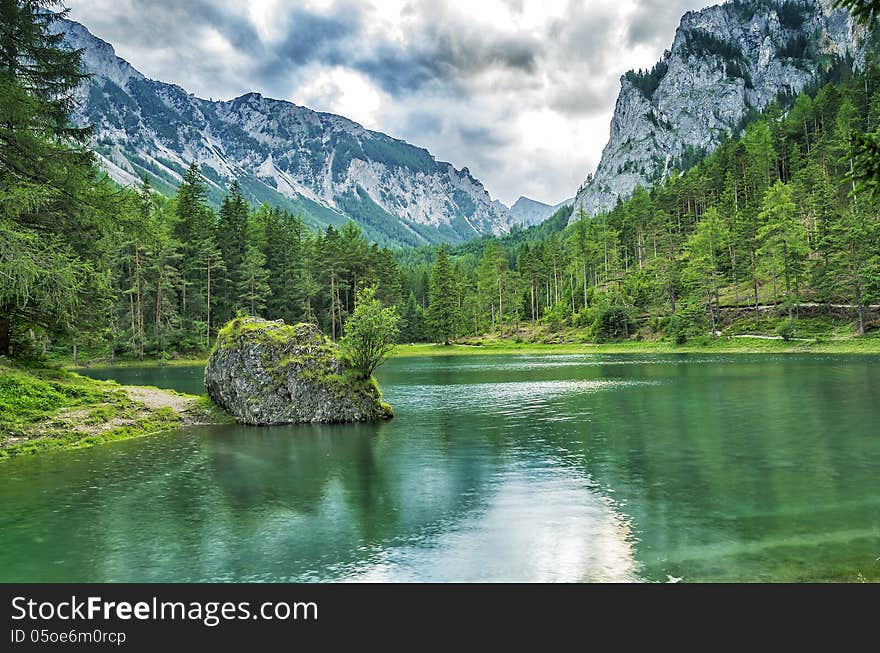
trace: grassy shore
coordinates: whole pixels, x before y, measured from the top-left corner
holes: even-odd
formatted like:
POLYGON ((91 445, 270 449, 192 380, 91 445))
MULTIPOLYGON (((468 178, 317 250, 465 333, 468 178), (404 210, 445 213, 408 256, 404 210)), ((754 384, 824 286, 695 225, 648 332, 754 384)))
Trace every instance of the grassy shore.
MULTIPOLYGON (((585 342, 582 334, 565 333, 560 335, 562 342, 539 342, 519 341, 508 338, 487 337, 455 342, 449 345, 430 343, 398 344, 391 356, 396 358, 404 357, 465 355, 584 354, 775 354, 798 353, 841 354, 880 354, 880 334, 872 333, 862 337, 800 338, 788 341, 773 336, 727 335, 714 338, 707 336, 691 340, 681 345, 667 339, 647 340, 633 340, 605 343, 585 342)), ((207 358, 192 357, 168 359, 148 359, 144 360, 118 359, 113 362, 97 357, 74 366, 69 358, 57 357, 55 363, 71 370, 86 367, 159 367, 204 366, 207 358)))
POLYGON ((583 343, 573 342, 551 343, 535 343, 490 339, 477 343, 443 345, 430 343, 397 345, 393 357, 407 357, 453 355, 555 354, 756 354, 765 353, 880 354, 880 337, 853 338, 836 340, 816 340, 810 339, 786 341, 779 339, 740 337, 706 338, 679 345, 668 340, 640 341, 628 341, 608 343, 583 343))
MULTIPOLYGON (((643 319, 635 337, 627 340, 603 343, 596 343, 587 329, 566 326, 554 332, 547 325, 522 323, 515 332, 506 332, 503 339, 494 334, 457 339, 449 346, 430 343, 402 344, 397 346, 392 356, 403 357, 442 355, 563 354, 732 354, 737 353, 756 354, 767 353, 880 354, 880 329, 877 322, 869 322, 869 331, 863 336, 856 336, 856 325, 851 316, 835 313, 822 307, 804 306, 801 310, 802 318, 793 321, 793 339, 785 340, 778 335, 780 326, 789 321, 784 313, 767 309, 757 324, 751 309, 724 309, 720 336, 714 337, 707 334, 691 337, 681 345, 662 335, 663 330, 643 319)), ((144 360, 124 359, 109 360, 99 351, 81 351, 78 366, 74 366, 68 352, 55 352, 51 362, 68 368, 110 366, 116 367, 193 366, 206 364, 207 353, 176 357, 168 356, 144 360)))
POLYGON ((186 395, 165 389, 135 386, 123 386, 111 381, 97 381, 51 365, 13 363, 0 357, 0 460, 49 450, 82 448, 108 442, 150 435, 186 424, 213 423, 229 419, 205 397, 186 395))
MULTIPOLYGON (((111 381, 100 381, 76 374, 69 359, 57 358, 50 364, 22 364, 0 357, 0 459, 47 450, 80 448, 111 441, 140 437, 174 428, 183 424, 224 422, 231 419, 204 396, 185 395, 164 389, 120 385, 111 381)), ((398 345, 393 357, 550 354, 803 354, 880 354, 880 333, 877 329, 862 337, 854 337, 838 327, 836 331, 787 341, 767 334, 732 333, 718 337, 702 336, 678 345, 667 339, 631 340, 600 344, 587 342, 584 333, 570 330, 557 333, 537 332, 526 334, 530 339, 488 337, 458 342, 447 346, 427 343, 398 345)), ((172 366, 205 365, 205 358, 189 357, 180 359, 115 360, 112 366, 172 366)), ((93 366, 110 365, 109 361, 95 356, 82 360, 93 366)))

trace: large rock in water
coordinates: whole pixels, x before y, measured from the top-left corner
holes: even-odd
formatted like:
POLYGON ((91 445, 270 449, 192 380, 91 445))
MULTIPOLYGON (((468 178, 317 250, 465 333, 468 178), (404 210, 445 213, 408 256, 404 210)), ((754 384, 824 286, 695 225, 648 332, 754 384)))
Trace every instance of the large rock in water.
POLYGON ((391 407, 381 402, 378 388, 372 379, 358 379, 339 356, 336 346, 313 324, 288 325, 256 318, 236 318, 221 330, 205 371, 205 383, 208 393, 215 402, 227 410, 241 423, 259 425, 317 422, 349 422, 385 419, 392 417, 391 407))

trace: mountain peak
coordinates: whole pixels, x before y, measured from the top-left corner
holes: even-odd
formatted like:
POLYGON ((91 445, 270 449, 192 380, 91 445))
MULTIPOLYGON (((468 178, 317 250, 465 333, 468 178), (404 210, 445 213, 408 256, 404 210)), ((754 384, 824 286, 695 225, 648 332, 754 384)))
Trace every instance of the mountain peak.
POLYGON ((84 25, 68 19, 61 19, 54 24, 57 30, 64 33, 66 42, 71 49, 82 50, 82 59, 84 68, 93 74, 108 78, 118 85, 123 86, 131 79, 145 79, 144 75, 138 71, 122 58, 118 57, 112 45, 95 36, 84 25))
POLYGON ((670 50, 648 71, 630 71, 621 77, 621 87, 611 124, 610 137, 594 175, 589 176, 577 193, 575 211, 581 206, 589 216, 611 209, 619 198, 627 199, 638 185, 646 187, 668 175, 674 169, 684 169, 717 146, 725 136, 739 129, 753 112, 763 110, 782 94, 792 98, 825 71, 830 61, 858 54, 850 17, 845 10, 830 9, 830 3, 810 0, 803 2, 730 2, 683 14, 670 50))
POLYGON ((554 205, 550 205, 521 195, 508 210, 508 221, 512 224, 517 224, 523 226, 529 226, 543 222, 564 205, 569 204, 573 201, 573 198, 554 205))
POLYGON ((148 79, 80 24, 66 19, 58 23, 71 47, 83 50, 84 70, 92 75, 78 91, 79 106, 73 118, 80 124, 94 124, 94 148, 106 172, 119 183, 130 184, 148 174, 159 191, 172 195, 190 162, 198 163, 209 187, 209 201, 217 205, 234 178, 250 201, 277 205, 302 215, 310 226, 340 225, 351 219, 361 224, 368 238, 383 244, 411 245, 461 241, 485 234, 499 234, 510 230, 506 211, 500 208, 466 166, 458 170, 421 148, 364 127, 344 117, 316 111, 251 91, 227 102, 200 99, 176 85, 148 79))

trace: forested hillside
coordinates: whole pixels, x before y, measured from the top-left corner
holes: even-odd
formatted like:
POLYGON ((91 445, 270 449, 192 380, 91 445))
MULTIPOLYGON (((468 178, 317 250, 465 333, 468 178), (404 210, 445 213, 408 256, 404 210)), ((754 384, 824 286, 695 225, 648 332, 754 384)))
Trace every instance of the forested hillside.
POLYGON ((532 339, 567 330, 589 340, 668 337, 680 342, 694 336, 780 326, 786 335, 811 329, 797 319, 834 316, 860 335, 877 326, 872 306, 880 301, 880 228, 872 134, 880 132, 880 68, 855 75, 844 67, 838 80, 800 95, 785 113, 776 103, 749 124, 740 138, 726 140, 704 161, 594 218, 565 206, 540 225, 455 246, 394 251, 369 243, 354 223, 311 232, 300 217, 269 205, 250 206, 234 181, 216 212, 206 202, 206 183, 197 165, 191 165, 173 198, 160 195, 146 178, 139 188, 119 188, 101 174, 87 145, 89 130, 69 127, 75 90, 82 81, 78 52, 67 52, 52 30, 54 1, 18 4, 6 19, 12 27, 0 36, 0 354, 26 355, 85 346, 102 356, 153 357, 204 353, 225 321, 239 314, 317 323, 330 337, 339 338, 359 288, 373 285, 383 303, 397 306, 402 317, 401 340, 447 340, 490 333, 513 339, 532 339))
MULTIPOLYGON (((855 183, 867 161, 854 161, 852 141, 880 129, 880 71, 875 67, 860 75, 848 74, 813 93, 802 93, 785 114, 776 103, 746 128, 741 138, 725 141, 703 162, 651 189, 638 188, 631 199, 592 220, 582 210, 573 216, 573 224, 560 230, 547 229, 538 240, 527 238, 532 229, 500 239, 485 239, 455 248, 452 264, 457 296, 455 310, 433 318, 452 321, 456 335, 477 335, 486 332, 528 338, 524 325, 544 324, 550 331, 578 327, 594 339, 669 335, 679 340, 730 326, 731 315, 721 316, 722 308, 734 308, 734 319, 750 311, 752 329, 778 323, 779 314, 795 319, 824 313, 851 320, 857 334, 876 326, 870 305, 880 303, 880 224, 876 189, 869 180, 855 183)), ((418 298, 432 297, 425 283, 431 262, 415 260, 407 265, 407 280, 418 298)), ((780 326, 790 334, 797 323, 780 326)))
POLYGON ((84 345, 103 356, 154 356, 204 352, 219 327, 239 312, 265 315, 290 321, 314 320, 336 339, 345 318, 352 310, 356 287, 377 285, 379 297, 388 304, 399 302, 400 278, 391 252, 367 242, 354 223, 312 234, 299 216, 266 205, 253 210, 243 198, 239 185, 233 181, 218 212, 208 207, 206 182, 196 164, 189 167, 174 197, 166 198, 152 190, 146 178, 140 188, 119 188, 101 172, 88 145, 90 130, 69 126, 77 89, 83 80, 79 51, 68 51, 54 25, 66 12, 51 13, 60 3, 48 1, 4 4, 4 29, 0 34, 0 283, 0 353, 21 356, 44 353, 48 347, 76 349, 84 345))

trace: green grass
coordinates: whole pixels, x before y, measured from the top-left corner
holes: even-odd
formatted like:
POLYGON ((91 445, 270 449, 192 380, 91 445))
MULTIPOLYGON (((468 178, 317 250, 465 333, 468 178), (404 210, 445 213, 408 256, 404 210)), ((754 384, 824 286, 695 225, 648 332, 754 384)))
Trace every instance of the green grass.
POLYGON ((113 428, 97 434, 92 434, 74 429, 54 432, 53 434, 13 444, 0 448, 0 460, 16 456, 40 453, 45 451, 61 449, 80 449, 110 442, 124 440, 151 435, 179 426, 181 419, 172 409, 160 408, 149 417, 138 419, 133 423, 113 428))
POLYGON ((512 341, 492 341, 479 345, 452 344, 448 346, 432 344, 397 345, 393 357, 405 357, 459 355, 548 354, 661 354, 684 353, 844 353, 880 354, 880 337, 867 335, 861 338, 815 339, 789 341, 726 337, 714 338, 707 336, 692 339, 682 345, 676 345, 670 340, 633 340, 601 344, 569 342, 557 344, 516 343, 512 341))
POLYGON ((35 365, 14 365, 0 358, 0 439, 5 434, 13 434, 26 426, 46 419, 61 410, 100 403, 121 404, 128 402, 128 398, 118 385, 91 379, 57 368, 35 365))
MULTIPOLYGON (((178 426, 183 418, 170 407, 151 408, 130 398, 127 392, 115 382, 91 379, 58 367, 36 363, 17 363, 0 357, 0 459, 55 449, 75 449, 157 433, 178 426)), ((231 417, 212 403, 207 396, 195 398, 195 420, 207 423, 226 423, 232 421, 231 417)))
POLYGON ((212 424, 235 424, 234 417, 214 403, 208 395, 199 395, 195 401, 195 410, 200 421, 212 424))

